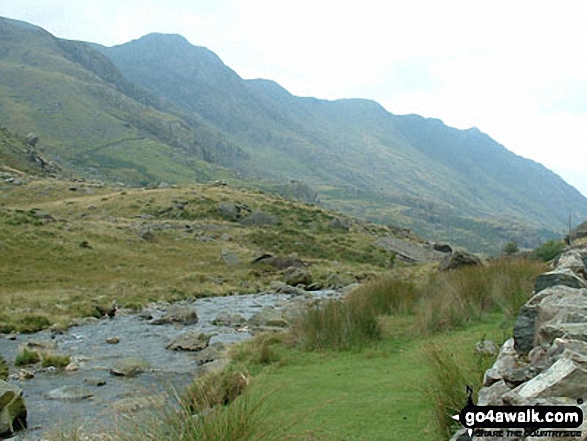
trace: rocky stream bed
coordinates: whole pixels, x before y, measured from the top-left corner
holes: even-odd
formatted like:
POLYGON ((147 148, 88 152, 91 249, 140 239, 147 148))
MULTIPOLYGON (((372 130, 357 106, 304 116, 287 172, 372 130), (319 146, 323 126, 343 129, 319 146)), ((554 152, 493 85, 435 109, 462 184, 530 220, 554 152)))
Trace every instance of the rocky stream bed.
POLYGON ((26 430, 17 432, 15 440, 40 440, 48 430, 73 426, 92 427, 92 432, 110 428, 121 418, 141 412, 150 397, 155 399, 183 389, 216 358, 215 350, 252 337, 256 330, 279 328, 287 325, 287 317, 297 308, 314 299, 337 296, 335 291, 315 291, 299 295, 267 293, 201 299, 188 303, 150 305, 140 313, 119 310, 114 318, 86 319, 62 333, 46 331, 28 335, 24 334, 0 338, 0 352, 9 363, 10 371, 9 383, 22 388, 28 414, 26 430), (72 357, 67 369, 32 367, 16 367, 13 362, 22 345, 39 345, 72 357))

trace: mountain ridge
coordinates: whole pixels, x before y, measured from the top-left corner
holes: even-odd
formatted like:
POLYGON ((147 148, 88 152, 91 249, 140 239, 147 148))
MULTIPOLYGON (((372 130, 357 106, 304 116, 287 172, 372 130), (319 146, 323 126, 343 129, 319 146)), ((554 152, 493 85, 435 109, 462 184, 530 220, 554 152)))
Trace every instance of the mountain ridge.
MULTIPOLYGON (((446 126, 441 120, 390 113, 375 101, 356 98, 329 101, 295 96, 272 79, 243 79, 208 48, 194 46, 181 35, 153 34, 110 48, 91 43, 65 41, 45 32, 40 62, 35 63, 33 37, 13 39, 12 46, 0 38, 0 65, 5 79, 0 82, 0 95, 9 97, 0 107, 0 117, 11 128, 21 132, 36 131, 47 144, 47 153, 73 168, 105 173, 107 177, 136 184, 161 181, 176 183, 220 178, 272 190, 290 181, 303 182, 316 190, 324 206, 380 223, 398 223, 415 229, 421 235, 494 252, 509 240, 518 240, 521 246, 532 246, 560 234, 570 213, 577 218, 587 217, 587 199, 555 174, 536 162, 517 156, 476 128, 461 130, 446 126), (32 75, 29 82, 41 90, 31 94, 16 81, 20 66, 32 75), (77 100, 83 101, 85 106, 73 115, 74 99, 62 98, 73 91, 64 89, 72 76, 77 100), (52 117, 30 110, 40 104, 48 107, 52 117), (56 99, 42 86, 51 84, 56 99), (47 104, 56 101, 63 106, 56 110, 47 104), (91 120, 90 108, 101 117, 91 120)), ((0 35, 31 31, 0 19, 0 35)))

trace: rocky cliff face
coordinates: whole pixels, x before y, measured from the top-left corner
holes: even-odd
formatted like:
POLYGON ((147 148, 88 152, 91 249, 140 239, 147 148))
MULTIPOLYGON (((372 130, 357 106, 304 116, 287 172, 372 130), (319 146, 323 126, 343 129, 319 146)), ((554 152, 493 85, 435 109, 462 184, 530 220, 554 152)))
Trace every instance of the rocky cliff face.
MULTIPOLYGON (((587 307, 587 291, 586 276, 587 249, 567 251, 558 261, 556 269, 540 276, 536 282, 533 297, 522 307, 514 328, 514 336, 503 345, 493 366, 484 375, 484 387, 479 391, 478 405, 509 405, 518 406, 551 405, 558 406, 565 405, 581 407, 585 416, 587 412, 587 307)), ((524 436, 520 437, 473 437, 472 440, 536 440, 546 441, 560 438, 524 436)), ((580 427, 582 437, 573 439, 587 440, 587 419, 580 427)), ((463 430, 454 436, 453 440, 471 439, 463 430)))

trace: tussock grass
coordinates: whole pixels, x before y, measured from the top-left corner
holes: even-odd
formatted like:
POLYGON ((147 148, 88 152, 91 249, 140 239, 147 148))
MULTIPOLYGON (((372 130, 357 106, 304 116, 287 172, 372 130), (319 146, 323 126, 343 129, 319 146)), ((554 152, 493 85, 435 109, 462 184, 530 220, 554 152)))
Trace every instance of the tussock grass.
POLYGON ((70 363, 71 359, 70 355, 57 354, 49 352, 41 353, 41 363, 42 367, 47 367, 52 366, 58 368, 64 368, 70 363))
POLYGON ((16 356, 15 361, 15 366, 23 366, 39 362, 41 358, 39 353, 36 351, 30 350, 26 348, 22 348, 16 356))
POLYGON ((415 283, 408 281, 389 278, 388 277, 372 281, 360 287, 353 292, 351 296, 363 297, 363 301, 366 307, 372 308, 376 314, 408 314, 412 313, 419 298, 420 294, 415 283))
POLYGON ((483 266, 464 268, 459 270, 432 274, 427 281, 420 289, 421 297, 416 314, 416 328, 422 332, 436 332, 455 328, 479 319, 485 314, 493 312, 502 312, 506 319, 511 319, 531 296, 533 284, 537 276, 546 270, 542 263, 527 259, 499 258, 483 266))
POLYGON ((437 432, 439 439, 449 440, 460 427, 460 423, 451 419, 452 415, 458 414, 467 402, 467 385, 473 389, 473 401, 477 403, 477 393, 482 387, 483 373, 493 364, 493 357, 489 357, 478 354, 468 357, 459 356, 445 346, 432 344, 425 349, 425 354, 432 373, 430 384, 427 390, 429 397, 434 404, 433 419, 433 428, 437 432))
POLYGON ((361 295, 350 295, 346 300, 336 300, 323 302, 308 310, 297 319, 292 327, 292 332, 296 341, 306 350, 318 351, 327 349, 346 350, 353 348, 358 348, 381 338, 381 328, 375 310, 368 305, 366 296, 361 295))

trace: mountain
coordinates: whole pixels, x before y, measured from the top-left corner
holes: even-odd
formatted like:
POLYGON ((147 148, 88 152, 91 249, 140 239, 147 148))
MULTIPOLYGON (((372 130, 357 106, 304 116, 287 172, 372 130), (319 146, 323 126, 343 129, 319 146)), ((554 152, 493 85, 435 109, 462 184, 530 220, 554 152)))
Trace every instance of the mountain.
POLYGON ((507 241, 516 240, 520 246, 532 247, 549 238, 561 236, 570 214, 577 218, 587 218, 587 199, 544 166, 517 156, 476 129, 460 130, 448 127, 439 120, 412 115, 394 115, 372 100, 354 99, 330 101, 295 96, 276 83, 266 79, 244 80, 209 49, 195 46, 179 35, 151 34, 134 41, 110 48, 95 44, 60 39, 33 25, 0 18, 0 124, 21 137, 32 132, 39 137, 37 149, 57 166, 83 176, 138 185, 199 182, 221 179, 236 184, 303 198, 368 220, 410 227, 422 236, 466 246, 475 251, 497 252, 507 241))
POLYGON ((243 172, 280 180, 300 180, 318 188, 321 200, 328 206, 379 222, 394 221, 409 225, 429 237, 437 237, 467 245, 474 249, 498 249, 507 240, 518 240, 521 245, 532 246, 549 237, 560 236, 569 214, 583 219, 587 213, 587 200, 558 176, 539 164, 514 154, 477 129, 461 130, 448 127, 436 119, 426 119, 416 115, 393 115, 374 101, 355 99, 329 101, 294 96, 275 82, 261 79, 243 80, 208 49, 191 45, 185 38, 175 35, 151 34, 137 40, 110 48, 98 47, 127 78, 188 112, 194 113, 223 133, 250 156, 237 167, 243 172))
POLYGON ((90 177, 144 184, 165 181, 172 173, 175 181, 188 182, 200 181, 228 174, 222 165, 228 165, 247 156, 244 152, 229 142, 217 131, 193 115, 184 115, 155 95, 125 78, 108 58, 85 43, 60 39, 35 26, 12 20, 0 18, 0 125, 22 134, 33 132, 39 137, 39 147, 62 167, 90 177))

